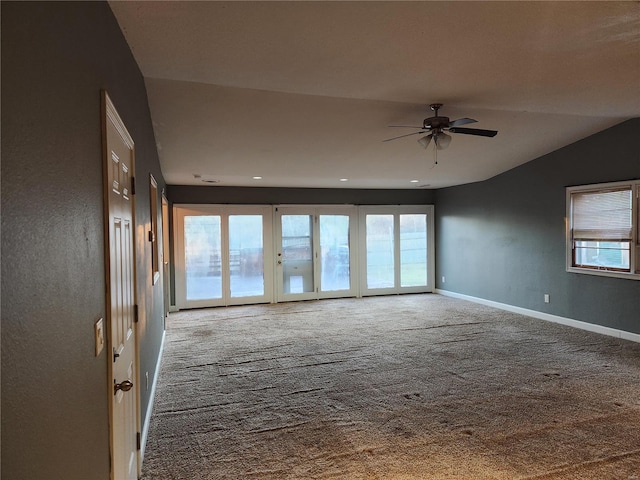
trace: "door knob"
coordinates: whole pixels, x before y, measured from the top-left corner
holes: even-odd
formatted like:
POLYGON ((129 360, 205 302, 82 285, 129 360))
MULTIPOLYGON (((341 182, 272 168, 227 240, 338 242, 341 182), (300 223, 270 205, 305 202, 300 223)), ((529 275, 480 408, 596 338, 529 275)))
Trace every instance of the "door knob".
POLYGON ((133 388, 133 384, 130 380, 126 380, 120 383, 115 383, 115 379, 114 381, 114 395, 119 391, 117 390, 122 390, 123 392, 127 392, 133 388))

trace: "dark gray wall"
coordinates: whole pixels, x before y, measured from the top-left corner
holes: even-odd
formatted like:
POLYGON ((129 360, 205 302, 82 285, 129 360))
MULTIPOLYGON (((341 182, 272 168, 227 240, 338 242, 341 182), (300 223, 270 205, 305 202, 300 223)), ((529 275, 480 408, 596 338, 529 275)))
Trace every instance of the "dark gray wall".
POLYGON ((357 189, 283 188, 228 187, 204 186, 185 186, 169 185, 168 190, 169 197, 172 203, 213 204, 332 204, 375 205, 416 205, 433 204, 434 190, 391 190, 357 189))
POLYGON ((640 119, 633 119, 537 159, 484 182, 438 190, 436 194, 436 240, 437 288, 489 300, 640 334, 640 281, 570 273, 565 272, 565 187, 578 185, 636 179, 640 178, 640 119), (543 300, 545 292, 550 294, 551 302, 546 305, 543 300))
MULTIPOLYGON (((144 232, 149 222, 148 176, 151 171, 163 187, 143 79, 108 5, 103 2, 1 2, 2 67, 2 476, 8 480, 107 480, 109 476, 109 388, 107 376, 109 356, 105 350, 98 358, 94 356, 94 322, 105 315, 105 285, 100 90, 107 90, 136 143, 137 209, 137 232, 144 232)), ((139 256, 137 285, 144 313, 140 330, 142 375, 148 370, 153 375, 162 335, 162 283, 150 289, 150 249, 138 239, 139 256)), ((143 415, 148 406, 148 392, 142 391, 143 415)))

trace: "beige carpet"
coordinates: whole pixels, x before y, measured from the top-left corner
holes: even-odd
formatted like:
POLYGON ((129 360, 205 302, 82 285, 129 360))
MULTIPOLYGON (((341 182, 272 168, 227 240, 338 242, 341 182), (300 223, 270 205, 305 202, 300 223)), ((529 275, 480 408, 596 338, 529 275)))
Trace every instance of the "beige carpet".
POLYGON ((640 344, 578 330, 438 295, 408 295, 185 311, 170 315, 167 324, 167 339, 143 468, 143 480, 262 479, 607 479, 640 480, 640 344))

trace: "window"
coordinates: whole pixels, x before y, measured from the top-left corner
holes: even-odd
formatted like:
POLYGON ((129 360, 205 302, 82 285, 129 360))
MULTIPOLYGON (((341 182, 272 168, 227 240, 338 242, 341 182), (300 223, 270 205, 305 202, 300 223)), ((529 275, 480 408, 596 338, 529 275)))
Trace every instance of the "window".
POLYGON ((568 223, 567 246, 567 271, 627 278, 640 279, 640 214, 638 202, 638 193, 640 189, 640 181, 632 181, 567 188, 567 215, 568 223))

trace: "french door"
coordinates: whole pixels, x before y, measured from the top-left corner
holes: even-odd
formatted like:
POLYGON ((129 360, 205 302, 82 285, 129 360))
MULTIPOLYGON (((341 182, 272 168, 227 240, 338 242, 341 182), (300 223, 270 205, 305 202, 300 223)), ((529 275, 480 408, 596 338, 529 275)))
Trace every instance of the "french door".
POLYGON ((289 207, 277 206, 275 210, 276 250, 276 269, 277 301, 286 301, 353 296, 357 294, 357 273, 356 237, 357 221, 356 208, 352 206, 342 207, 289 207))
POLYGON ((416 293, 433 291, 435 280, 433 264, 434 250, 433 206, 372 206, 370 207, 360 207, 360 295, 377 295, 399 293, 416 293))
POLYGON ((178 308, 190 308, 271 302, 273 297, 272 222, 272 209, 268 206, 218 206, 214 205, 198 206, 181 205, 174 208, 176 252, 176 301, 178 308))
POLYGON ((388 294, 432 292, 435 286, 433 206, 267 206, 179 205, 174 207, 176 307, 188 308, 388 294))

